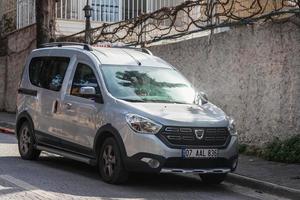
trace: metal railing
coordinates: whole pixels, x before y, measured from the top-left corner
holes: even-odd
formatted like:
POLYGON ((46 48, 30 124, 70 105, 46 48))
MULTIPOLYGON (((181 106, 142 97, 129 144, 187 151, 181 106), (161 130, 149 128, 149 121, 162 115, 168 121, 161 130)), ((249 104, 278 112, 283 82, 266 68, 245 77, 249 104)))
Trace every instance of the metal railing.
MULTIPOLYGON (((163 7, 170 7, 175 6, 182 3, 188 0, 91 0, 89 2, 93 9, 92 20, 100 22, 116 22, 131 19, 138 17, 141 13, 149 13, 158 10, 163 7)), ((83 10, 82 10, 86 3, 86 0, 58 0, 56 4, 56 18, 66 20, 84 20, 84 14, 83 10)))
POLYGON ((16 4, 17 10, 17 16, 16 25, 17 29, 19 29, 30 25, 35 23, 36 21, 36 11, 35 6, 36 0, 17 0, 17 6, 16 4))

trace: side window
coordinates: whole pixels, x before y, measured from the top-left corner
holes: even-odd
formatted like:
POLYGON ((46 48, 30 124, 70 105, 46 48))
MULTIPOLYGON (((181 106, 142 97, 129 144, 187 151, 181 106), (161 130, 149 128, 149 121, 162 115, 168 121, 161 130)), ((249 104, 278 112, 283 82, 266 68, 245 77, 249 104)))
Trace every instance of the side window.
POLYGON ((100 88, 96 77, 92 69, 92 68, 87 65, 79 63, 77 66, 75 74, 73 80, 71 91, 71 95, 77 96, 90 99, 93 99, 93 97, 85 96, 81 95, 80 92, 80 88, 85 87, 91 87, 95 88, 96 94, 100 96, 101 94, 100 88))
POLYGON ((29 74, 30 82, 34 85, 36 86, 41 87, 40 79, 40 75, 43 67, 43 58, 33 58, 30 63, 29 68, 29 74))
POLYGON ((67 68, 69 64, 70 60, 69 58, 59 57, 39 57, 37 58, 33 58, 30 64, 29 69, 29 77, 32 84, 36 86, 55 91, 59 91, 61 88, 67 68))

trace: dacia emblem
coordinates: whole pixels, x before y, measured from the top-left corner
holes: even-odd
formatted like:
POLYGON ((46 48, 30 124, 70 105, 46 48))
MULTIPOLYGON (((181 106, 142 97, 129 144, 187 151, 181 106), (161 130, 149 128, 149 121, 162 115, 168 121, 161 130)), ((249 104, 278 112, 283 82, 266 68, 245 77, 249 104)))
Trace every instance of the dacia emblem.
POLYGON ((195 129, 194 133, 195 131, 195 135, 198 140, 202 140, 204 136, 204 131, 205 133, 204 129, 195 129))

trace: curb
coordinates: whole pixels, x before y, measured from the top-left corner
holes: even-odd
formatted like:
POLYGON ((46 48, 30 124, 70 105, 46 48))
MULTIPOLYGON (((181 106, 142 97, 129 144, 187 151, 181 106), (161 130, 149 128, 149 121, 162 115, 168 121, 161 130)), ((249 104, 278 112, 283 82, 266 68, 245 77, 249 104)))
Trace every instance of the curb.
POLYGON ((237 174, 231 173, 229 173, 225 181, 235 184, 247 187, 265 192, 292 199, 300 199, 300 190, 287 187, 268 182, 252 178, 237 174))
POLYGON ((14 134, 14 129, 12 129, 4 127, 0 127, 0 131, 1 133, 10 134, 14 134))

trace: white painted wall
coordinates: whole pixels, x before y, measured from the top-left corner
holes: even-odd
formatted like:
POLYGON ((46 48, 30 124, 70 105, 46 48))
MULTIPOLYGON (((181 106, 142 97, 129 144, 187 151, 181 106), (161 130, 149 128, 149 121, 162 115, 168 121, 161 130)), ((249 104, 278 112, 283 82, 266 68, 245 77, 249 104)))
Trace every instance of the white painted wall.
MULTIPOLYGON (((56 22, 56 35, 58 36, 65 35, 69 35, 80 32, 81 31, 85 29, 85 21, 83 20, 65 20, 57 19, 56 22)), ((102 25, 104 23, 100 22, 93 22, 91 23, 92 27, 98 27, 102 25)))

